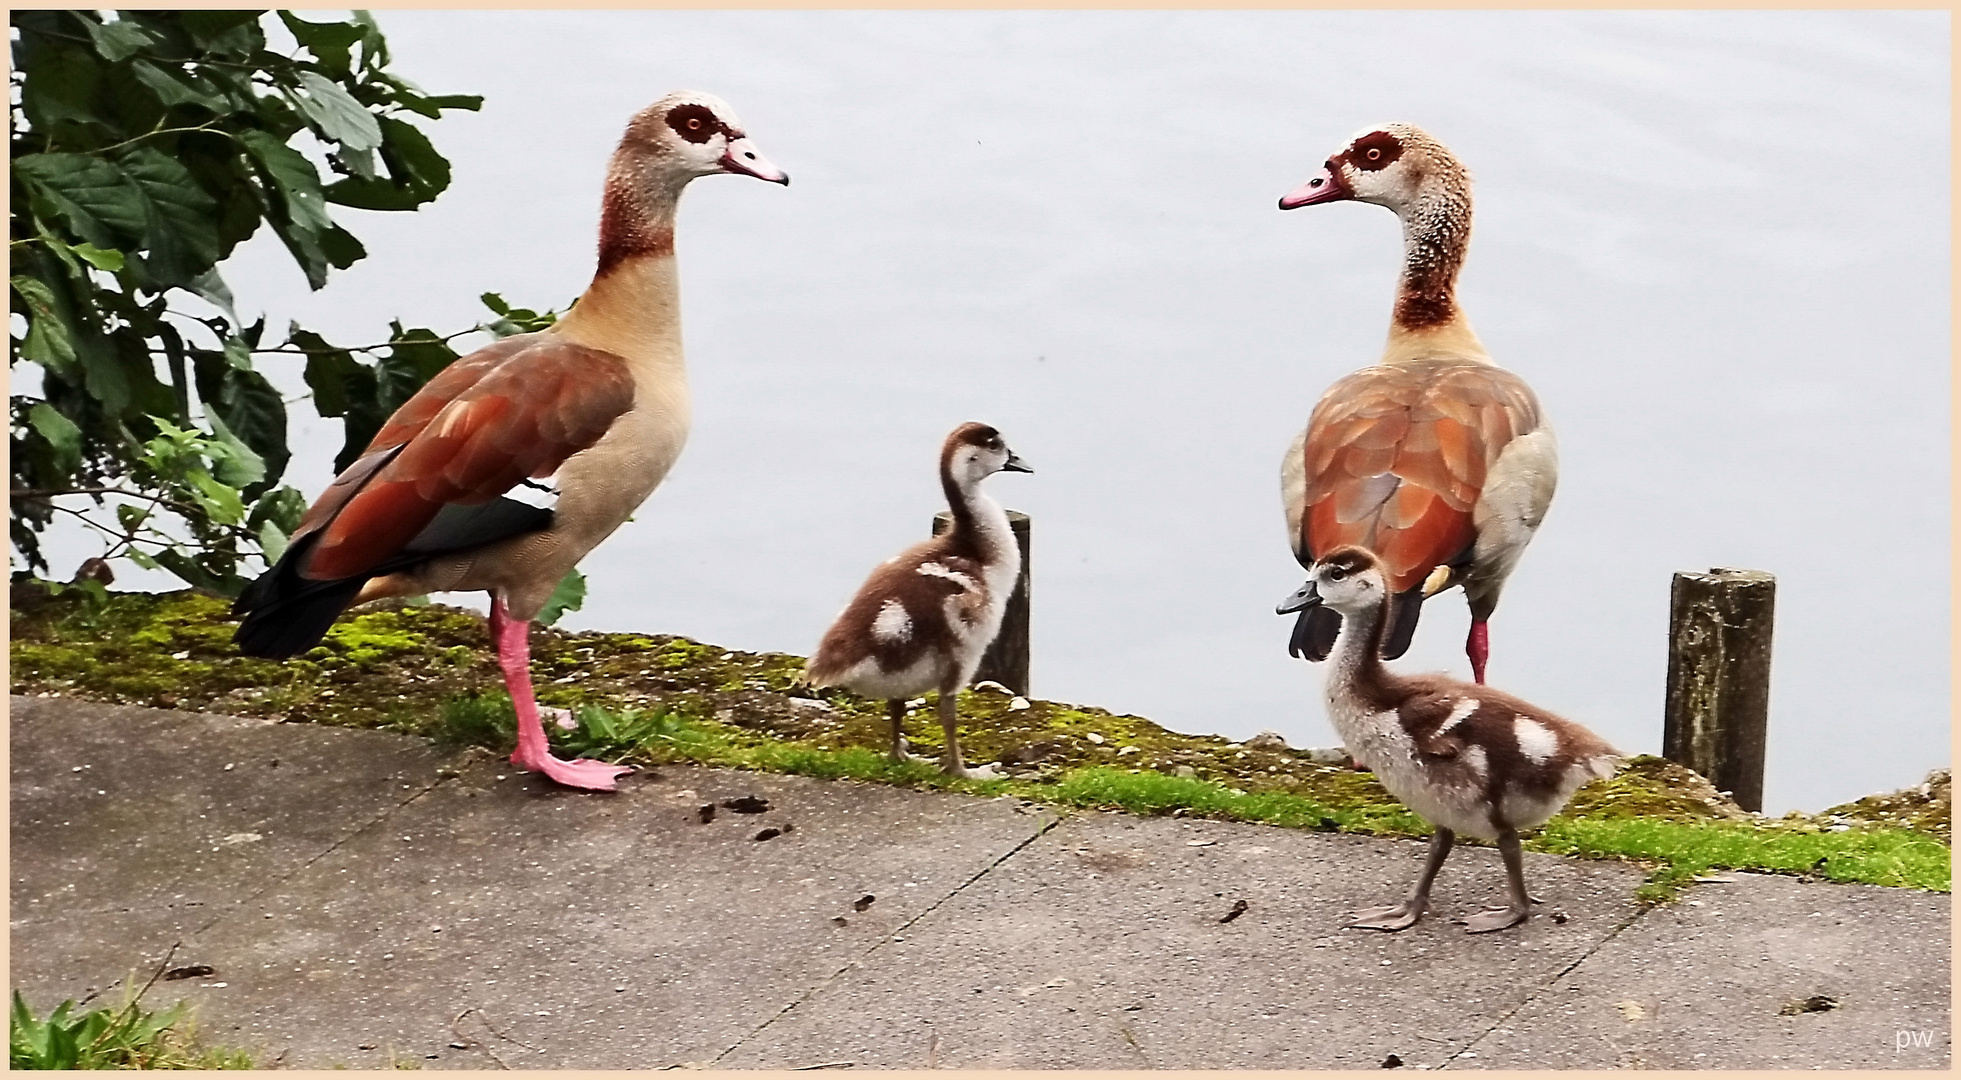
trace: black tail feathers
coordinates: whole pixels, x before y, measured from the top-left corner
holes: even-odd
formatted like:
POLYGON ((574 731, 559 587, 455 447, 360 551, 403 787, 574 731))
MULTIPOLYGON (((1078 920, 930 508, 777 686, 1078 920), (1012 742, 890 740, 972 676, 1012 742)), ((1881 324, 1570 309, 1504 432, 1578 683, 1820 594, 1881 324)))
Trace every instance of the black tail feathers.
POLYGON ((317 537, 318 533, 295 542, 272 568, 248 585, 235 601, 231 614, 243 616, 233 640, 244 655, 278 659, 293 657, 319 644, 337 617, 351 604, 370 575, 318 582, 299 575, 298 566, 317 537))
POLYGON ((552 510, 504 498, 476 505, 446 504, 403 550, 358 576, 334 580, 315 580, 304 577, 298 570, 325 527, 295 540, 274 566, 243 589, 231 612, 243 618, 234 636, 234 642, 245 655, 282 659, 297 655, 319 644, 337 617, 352 604, 368 580, 412 567, 435 555, 481 546, 510 536, 549 528, 553 519, 552 510))

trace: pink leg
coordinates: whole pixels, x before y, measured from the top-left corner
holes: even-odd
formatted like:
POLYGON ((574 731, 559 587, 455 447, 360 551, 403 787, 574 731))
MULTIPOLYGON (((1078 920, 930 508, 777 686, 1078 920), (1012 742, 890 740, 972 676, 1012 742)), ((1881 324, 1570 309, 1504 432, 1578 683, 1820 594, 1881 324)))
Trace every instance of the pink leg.
POLYGON ((615 778, 635 770, 629 766, 619 766, 586 759, 565 762, 552 756, 535 699, 529 672, 529 622, 510 619, 501 598, 493 594, 489 618, 490 632, 497 649, 498 657, 517 715, 518 732, 517 747, 511 757, 512 764, 526 771, 541 772, 557 783, 571 787, 603 791, 616 790, 615 778))
POLYGON ((1485 683, 1485 672, 1489 651, 1487 622, 1475 619, 1471 624, 1466 646, 1466 650, 1473 672, 1475 682, 1481 685, 1485 683))

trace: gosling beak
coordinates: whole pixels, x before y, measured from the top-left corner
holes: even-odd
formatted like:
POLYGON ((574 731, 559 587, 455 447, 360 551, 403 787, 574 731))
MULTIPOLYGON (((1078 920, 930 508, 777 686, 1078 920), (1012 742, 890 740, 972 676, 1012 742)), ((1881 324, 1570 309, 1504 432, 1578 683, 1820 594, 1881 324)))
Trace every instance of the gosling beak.
POLYGON ((1318 593, 1316 582, 1310 579, 1286 598, 1276 608, 1276 614, 1282 615, 1304 610, 1322 604, 1322 599, 1318 593))
POLYGON ((1002 467, 1002 471, 1014 471, 1030 473, 1035 471, 1011 450, 1008 458, 1002 467))

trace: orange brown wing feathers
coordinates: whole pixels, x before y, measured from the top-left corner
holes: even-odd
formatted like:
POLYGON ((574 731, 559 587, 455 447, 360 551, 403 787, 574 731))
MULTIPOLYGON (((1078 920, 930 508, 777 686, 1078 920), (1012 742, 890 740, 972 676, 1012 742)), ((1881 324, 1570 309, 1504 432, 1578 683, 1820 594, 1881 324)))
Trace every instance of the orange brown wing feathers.
POLYGON ((1461 559, 1476 537, 1471 518, 1489 467, 1508 442, 1540 426, 1538 403, 1524 382, 1501 368, 1466 360, 1424 360, 1365 368, 1337 382, 1316 405, 1304 444, 1305 482, 1300 536, 1295 538, 1296 555, 1305 564, 1338 545, 1355 544, 1369 548, 1382 559, 1393 593, 1418 587, 1434 567, 1461 559))
POLYGON ((633 402, 633 381, 623 360, 613 354, 568 342, 548 334, 531 334, 499 341, 450 365, 407 402, 381 428, 366 454, 341 475, 308 513, 294 539, 316 530, 322 531, 301 573, 314 580, 349 577, 366 572, 412 540, 447 503, 482 504, 529 478, 548 476, 569 456, 592 445, 633 402))

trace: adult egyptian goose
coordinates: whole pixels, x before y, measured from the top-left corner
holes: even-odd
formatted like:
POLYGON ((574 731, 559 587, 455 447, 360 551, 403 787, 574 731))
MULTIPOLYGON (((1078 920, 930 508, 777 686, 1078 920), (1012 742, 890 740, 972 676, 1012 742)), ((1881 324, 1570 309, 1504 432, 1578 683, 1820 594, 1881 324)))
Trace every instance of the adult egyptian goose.
POLYGON ((785 185, 789 178, 757 152, 728 105, 707 94, 677 91, 633 116, 611 160, 604 187, 596 276, 571 310, 551 328, 498 341, 452 363, 401 406, 304 515, 280 561, 243 591, 232 610, 243 617, 234 639, 248 655, 284 658, 314 647, 344 608, 375 599, 456 590, 488 590, 490 632, 519 720, 514 764, 572 787, 610 791, 627 768, 589 760, 563 761, 550 755, 529 676, 529 624, 567 572, 621 524, 658 487, 683 448, 691 419, 681 340, 673 235, 678 199, 689 180, 714 173, 738 173, 785 185), (555 474, 556 504, 547 510, 502 496, 514 486, 555 474))
POLYGON ((1325 687, 1329 716, 1350 754, 1371 769, 1384 788, 1434 827, 1428 858, 1414 889, 1402 904, 1358 912, 1348 926, 1393 931, 1411 927, 1427 909, 1430 886, 1460 832, 1497 842, 1508 876, 1508 905, 1469 917, 1465 928, 1471 933, 1505 929, 1526 919, 1532 901, 1524 885, 1518 832, 1548 821, 1588 781, 1613 775, 1621 755, 1591 731, 1504 692, 1436 674, 1401 677, 1387 670, 1379 659, 1395 596, 1388 568, 1372 552, 1358 546, 1339 546, 1314 563, 1307 584, 1276 607, 1281 614, 1327 608, 1343 616, 1325 687))
MULTIPOLYGON (((1338 381, 1324 393, 1281 465, 1283 498, 1294 555, 1306 567, 1340 545, 1358 544, 1378 553, 1395 596, 1382 656, 1396 659, 1409 646, 1424 598, 1455 584, 1464 590, 1473 617, 1465 649, 1476 681, 1482 684, 1489 652, 1488 623, 1505 580, 1542 521, 1557 482, 1556 444, 1533 392, 1519 377, 1492 364, 1454 297, 1471 229, 1469 173, 1439 141, 1408 124, 1388 124, 1363 131, 1326 162, 1323 172, 1278 201, 1282 209, 1345 200, 1372 202, 1395 211, 1404 226, 1404 260, 1382 361, 1338 381)), ((1290 652, 1314 660, 1325 659, 1339 629, 1339 616, 1324 606, 1305 609, 1290 640, 1290 652)))
POLYGON ((953 430, 942 444, 939 463, 940 481, 952 511, 952 528, 907 550, 879 565, 826 632, 805 668, 805 680, 814 687, 838 686, 864 696, 887 698, 891 726, 891 752, 895 761, 909 760, 903 730, 906 698, 937 689, 938 711, 944 733, 943 770, 950 775, 981 779, 993 775, 993 766, 970 770, 962 759, 956 728, 958 691, 967 685, 998 632, 1021 566, 1021 556, 1005 510, 981 489, 982 480, 999 471, 1034 471, 1009 449, 995 427, 968 422, 953 430))

